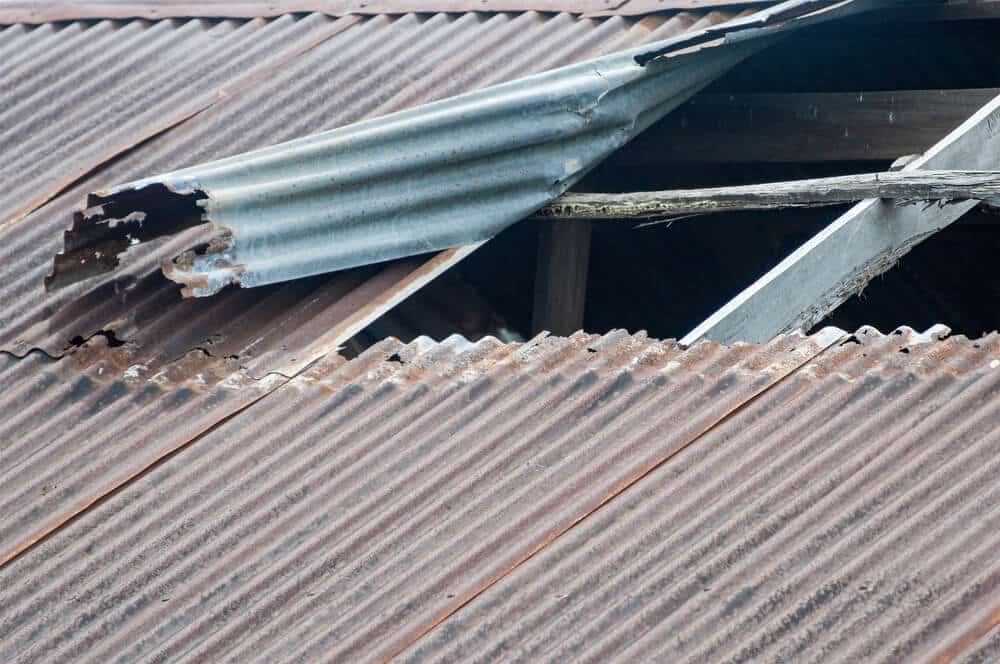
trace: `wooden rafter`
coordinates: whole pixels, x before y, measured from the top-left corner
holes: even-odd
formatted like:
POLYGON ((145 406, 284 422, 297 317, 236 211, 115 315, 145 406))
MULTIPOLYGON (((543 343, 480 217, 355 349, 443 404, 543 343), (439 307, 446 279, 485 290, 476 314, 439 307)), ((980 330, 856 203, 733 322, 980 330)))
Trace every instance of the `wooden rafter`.
MULTIPOLYGON (((886 271, 916 245, 952 223, 976 205, 976 201, 967 201, 945 206, 898 206, 880 199, 869 199, 857 204, 685 336, 681 343, 691 344, 705 338, 723 342, 762 342, 780 333, 798 328, 809 329, 827 317, 836 307, 861 290, 873 278, 886 271)), ((1000 168, 1000 97, 996 97, 919 158, 906 166, 903 171, 960 169, 993 170, 1000 168)))

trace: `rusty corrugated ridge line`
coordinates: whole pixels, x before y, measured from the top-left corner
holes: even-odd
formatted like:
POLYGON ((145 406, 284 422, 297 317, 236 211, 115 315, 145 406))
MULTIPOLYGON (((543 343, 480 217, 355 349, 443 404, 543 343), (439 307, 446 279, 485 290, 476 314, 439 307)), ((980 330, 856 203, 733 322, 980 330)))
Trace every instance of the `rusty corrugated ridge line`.
POLYGON ((673 660, 784 656, 855 660, 878 652, 989 649, 989 610, 1000 572, 994 528, 1000 492, 995 487, 1000 406, 1000 336, 971 341, 936 328, 920 334, 904 328, 884 337, 871 329, 825 337, 832 345, 819 354, 821 337, 784 336, 765 346, 700 344, 690 349, 619 332, 505 345, 494 340, 399 343, 388 339, 350 363, 332 355, 80 515, 0 570, 6 610, 0 621, 0 657, 112 659, 317 659, 376 661, 401 650, 402 659, 496 659, 633 661, 659 655, 673 660))
MULTIPOLYGON (((4 508, 6 557, 13 555, 190 440, 192 436, 226 419, 278 384, 272 371, 293 375, 355 332, 374 308, 393 301, 431 274, 437 260, 397 262, 378 270, 360 270, 254 291, 236 290, 214 299, 181 302, 174 287, 157 274, 159 256, 172 254, 170 244, 140 260, 122 277, 48 297, 41 290, 38 258, 57 242, 64 215, 80 194, 73 190, 2 234, 7 260, 1 262, 6 347, 24 355, 36 346, 58 356, 74 336, 90 340, 47 370, 5 372, 3 439, 20 440, 18 455, 4 459, 29 472, 13 474, 4 508), (177 396, 192 411, 174 408, 175 398, 159 398, 156 384, 134 394, 127 386, 165 372, 175 374, 167 383, 190 382, 177 396), (236 376, 247 389, 233 390, 219 382, 239 366, 236 376), (24 415, 47 413, 45 426, 24 415), (51 461, 54 465, 30 465, 30 459, 51 461), (105 450, 114 464, 94 451, 105 450), (158 436, 165 420, 168 436, 158 436)), ((136 148, 79 186, 85 190, 103 179, 179 163, 198 155, 207 158, 292 137, 508 78, 724 20, 726 15, 712 12, 634 21, 624 19, 582 20, 566 15, 375 17, 340 33, 262 81, 220 101, 188 121, 136 148)), ((42 49, 50 43, 46 32, 34 46, 42 49)), ((312 17, 323 25, 333 19, 312 17)))
POLYGON ((0 6, 0 24, 22 23, 27 24, 86 19, 243 18, 273 17, 289 13, 322 13, 333 16, 357 15, 394 15, 410 13, 531 12, 569 13, 581 15, 619 15, 638 16, 658 12, 684 10, 709 10, 719 8, 759 7, 778 3, 765 0, 285 0, 279 3, 268 0, 214 0, 207 2, 192 2, 188 0, 112 0, 73 2, 62 0, 5 0, 0 6))
MULTIPOLYGON (((199 114, 121 156, 19 223, 0 232, 0 298, 10 305, 0 318, 0 348, 22 355, 34 347, 61 356, 72 339, 111 329, 133 354, 136 363, 159 366, 197 347, 220 357, 235 354, 255 378, 277 370, 290 375, 336 345, 364 318, 372 315, 447 264, 448 256, 339 273, 250 291, 231 289, 207 300, 181 302, 175 286, 160 275, 159 263, 199 241, 199 230, 127 256, 119 272, 92 279, 52 294, 42 288, 47 258, 59 249, 66 220, 86 193, 124 181, 285 141, 592 57, 714 25, 738 14, 717 11, 677 13, 635 20, 622 18, 582 19, 566 14, 490 14, 379 16, 364 19, 279 68, 267 65, 269 76, 228 94, 199 114)), ((88 60, 59 56, 61 75, 49 81, 49 60, 35 60, 29 53, 51 49, 72 49, 76 41, 63 45, 51 25, 31 30, 18 25, 7 30, 20 36, 9 41, 25 75, 54 96, 62 77, 81 77, 88 60)), ((58 34, 93 41, 98 51, 113 49, 118 32, 72 24, 58 34)), ((46 132, 46 144, 57 143, 72 115, 58 115, 46 132)), ((311 15, 314 32, 325 34, 335 20, 311 15)), ((127 96, 127 80, 107 90, 110 96, 127 96)), ((42 181, 25 176, 24 188, 43 186, 42 181)), ((20 104, 19 87, 11 86, 13 103, 20 104)), ((196 22, 198 30, 208 29, 209 22, 196 22)), ((177 31, 176 21, 160 24, 177 31)))
POLYGON ((995 480, 1000 470, 1000 338, 934 340, 940 331, 922 336, 904 328, 886 338, 869 328, 825 353, 712 432, 704 440, 653 473, 478 598, 405 653, 404 661, 567 661, 723 661, 804 659, 826 661, 930 660, 939 654, 991 662, 1000 652, 996 606, 1000 572, 996 524, 1000 497, 995 480))
POLYGON ((267 67, 278 67, 351 24, 354 18, 339 24, 319 16, 301 18, 289 16, 271 21, 175 21, 81 24, 41 26, 30 30, 18 25, 3 30, 4 46, 13 52, 0 67, 6 102, 0 114, 8 157, 0 167, 0 175, 7 184, 0 196, 0 228, 9 227, 99 166, 211 105, 223 90, 239 88, 266 71, 267 67), (129 93, 115 96, 114 87, 129 93))
POLYGON ((165 276, 179 284, 185 297, 208 297, 228 286, 255 287, 483 242, 563 194, 598 163, 745 58, 795 30, 868 11, 898 6, 901 0, 790 0, 739 18, 625 50, 254 151, 123 184, 88 195, 85 210, 76 214, 44 284, 52 290, 116 269, 122 254, 143 243, 208 223, 212 238, 162 263, 165 276))

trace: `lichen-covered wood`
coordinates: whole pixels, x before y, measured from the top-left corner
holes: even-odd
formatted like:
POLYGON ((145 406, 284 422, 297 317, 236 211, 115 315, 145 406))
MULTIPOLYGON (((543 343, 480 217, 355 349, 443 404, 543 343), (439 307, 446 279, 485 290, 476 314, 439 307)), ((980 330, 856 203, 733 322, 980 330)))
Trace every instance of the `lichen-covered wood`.
POLYGON ((934 201, 985 200, 1000 198, 1000 173, 991 171, 930 170, 885 172, 752 185, 701 189, 623 193, 567 193, 539 212, 538 217, 564 219, 628 220, 722 212, 823 206, 841 204, 876 198, 893 199, 900 204, 934 201))

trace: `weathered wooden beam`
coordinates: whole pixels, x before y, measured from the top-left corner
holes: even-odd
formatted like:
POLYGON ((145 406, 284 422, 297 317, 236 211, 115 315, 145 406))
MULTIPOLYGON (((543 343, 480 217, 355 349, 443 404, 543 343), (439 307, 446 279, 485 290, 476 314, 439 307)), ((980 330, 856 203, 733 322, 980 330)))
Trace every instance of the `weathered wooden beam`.
POLYGON ((802 162, 892 160, 904 154, 921 153, 942 138, 1000 92, 992 89, 890 91, 886 92, 743 94, 703 94, 695 97, 638 137, 609 160, 611 166, 637 166, 668 162, 730 163, 735 162, 802 162))
MULTIPOLYGON (((799 328, 808 329, 820 322, 845 300, 861 291, 870 280, 894 266, 898 260, 915 246, 952 223, 977 204, 974 200, 941 206, 897 206, 880 199, 870 199, 857 204, 684 337, 682 343, 691 344, 700 340, 763 342, 782 332, 799 328)), ((996 97, 918 159, 905 166, 904 171, 962 169, 989 170, 1000 169, 1000 97, 996 97)))
POLYGON ((532 327, 534 332, 548 331, 558 335, 568 335, 582 329, 591 241, 591 221, 586 221, 544 222, 540 230, 532 327))
POLYGON ((700 189, 621 193, 567 193, 537 213, 536 217, 556 219, 629 220, 724 212, 779 209, 797 207, 816 207, 850 203, 869 198, 895 199, 897 204, 932 201, 987 200, 1000 197, 1000 173, 992 171, 905 171, 885 172, 761 184, 700 189))

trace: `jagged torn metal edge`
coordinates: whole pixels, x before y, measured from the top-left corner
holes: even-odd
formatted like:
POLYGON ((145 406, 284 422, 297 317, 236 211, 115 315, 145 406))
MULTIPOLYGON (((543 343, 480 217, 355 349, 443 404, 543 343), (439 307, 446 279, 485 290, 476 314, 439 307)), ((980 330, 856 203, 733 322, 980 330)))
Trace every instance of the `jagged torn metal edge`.
POLYGON ((91 194, 83 211, 76 213, 45 284, 50 291, 115 269, 130 246, 207 223, 215 231, 210 241, 162 263, 164 275, 183 286, 184 297, 208 296, 228 285, 255 286, 483 241, 565 192, 601 160, 744 58, 792 30, 852 14, 901 4, 899 0, 792 0, 766 10, 710 28, 290 142, 91 194), (317 217, 316 209, 345 211, 341 217, 308 226, 283 209, 263 223, 253 214, 277 201, 311 196, 323 203, 304 213, 317 217), (450 138, 457 128, 494 128, 498 107, 508 133, 488 137, 459 157, 462 141, 450 138), (464 192, 450 188, 474 167, 487 176, 464 192), (380 160, 350 164, 351 148, 383 155, 380 160), (356 200, 358 190, 372 189, 372 182, 381 183, 374 200, 356 200), (420 186, 434 169, 443 174, 435 189, 420 186), (402 163, 407 141, 414 163, 402 163), (460 225, 447 218, 447 213, 462 220, 460 225), (419 224, 433 216, 438 224, 419 224), (315 172, 303 167, 315 163, 315 172))

